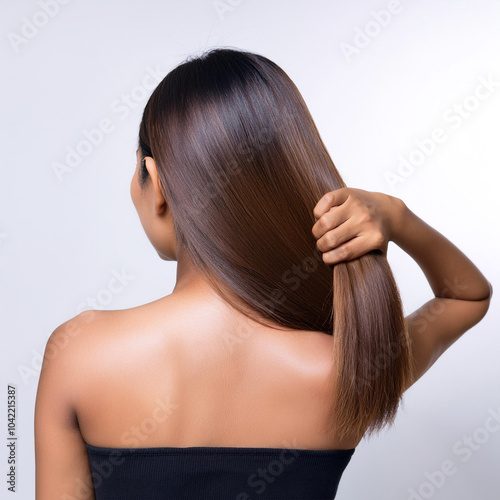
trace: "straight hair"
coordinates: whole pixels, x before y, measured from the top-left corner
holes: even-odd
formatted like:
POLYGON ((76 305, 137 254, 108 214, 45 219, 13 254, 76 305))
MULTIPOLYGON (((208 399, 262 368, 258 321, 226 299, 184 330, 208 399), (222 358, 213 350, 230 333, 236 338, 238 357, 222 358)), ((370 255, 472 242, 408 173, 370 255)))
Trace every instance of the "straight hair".
MULTIPOLYGON (((330 265, 324 263, 311 230, 315 222, 313 208, 325 193, 345 186, 322 140, 304 100, 293 82, 279 66, 265 57, 242 50, 219 48, 188 59, 168 73, 153 92, 145 107, 139 131, 139 146, 143 156, 152 156, 156 162, 160 184, 172 214, 178 246, 187 253, 220 296, 239 311, 256 321, 272 320, 286 328, 319 331, 333 336, 332 369, 331 373, 333 385, 329 418, 332 437, 369 435, 394 421, 398 407, 411 376, 409 338, 399 292, 386 257, 377 249, 353 260, 330 265)), ((140 171, 141 186, 148 181, 146 169, 140 171)))

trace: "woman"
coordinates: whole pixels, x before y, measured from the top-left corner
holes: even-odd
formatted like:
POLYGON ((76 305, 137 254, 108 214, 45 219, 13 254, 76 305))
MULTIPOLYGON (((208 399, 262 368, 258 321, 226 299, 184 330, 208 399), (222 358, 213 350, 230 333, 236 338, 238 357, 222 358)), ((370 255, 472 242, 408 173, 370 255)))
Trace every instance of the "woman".
POLYGON ((416 382, 448 347, 486 315, 492 292, 490 283, 462 252, 393 196, 346 187, 323 144, 303 99, 283 70, 263 56, 237 50, 217 49, 185 62, 169 73, 154 91, 145 108, 140 127, 136 169, 131 185, 131 196, 147 236, 162 259, 177 261, 177 281, 171 295, 129 310, 85 311, 57 328, 48 340, 37 394, 35 420, 37 498, 154 499, 158 498, 219 499, 334 499, 341 476, 360 440, 393 423, 403 392, 416 382), (386 258, 388 242, 393 241, 415 259, 427 278, 435 297, 405 318, 398 290, 386 258))

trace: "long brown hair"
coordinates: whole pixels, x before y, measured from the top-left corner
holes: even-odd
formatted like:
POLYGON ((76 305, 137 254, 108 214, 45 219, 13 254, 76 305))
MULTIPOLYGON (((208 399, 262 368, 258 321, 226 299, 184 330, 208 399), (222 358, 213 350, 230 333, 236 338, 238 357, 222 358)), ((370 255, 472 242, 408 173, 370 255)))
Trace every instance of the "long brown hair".
MULTIPOLYGON (((280 67, 261 55, 233 49, 213 49, 200 56, 189 59, 168 73, 154 91, 146 105, 139 131, 139 145, 143 154, 155 158, 162 188, 173 217, 178 245, 186 252, 221 296, 238 310, 257 321, 271 319, 287 328, 319 331, 333 336, 332 369, 335 391, 332 395, 331 428, 336 437, 370 434, 393 422, 410 374, 409 343, 399 292, 386 258, 380 251, 373 251, 357 259, 332 266, 324 263, 311 231, 315 221, 313 209, 323 194, 345 185, 326 149, 305 103, 294 83, 280 67)), ((141 184, 147 183, 147 170, 141 169, 141 184)))

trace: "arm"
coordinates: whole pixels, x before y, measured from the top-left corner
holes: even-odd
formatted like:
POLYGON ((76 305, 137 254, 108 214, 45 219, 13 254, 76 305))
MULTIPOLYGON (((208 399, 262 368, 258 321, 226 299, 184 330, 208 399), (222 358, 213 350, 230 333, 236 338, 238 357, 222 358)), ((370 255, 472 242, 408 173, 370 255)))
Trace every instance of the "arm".
POLYGON ((36 500, 50 500, 66 498, 75 498, 89 500, 94 498, 90 468, 84 442, 79 430, 72 401, 78 378, 77 349, 75 345, 79 342, 76 337, 81 331, 80 319, 82 314, 58 327, 51 335, 46 346, 36 398, 35 411, 35 423, 36 500))
POLYGON ((317 240, 317 247, 323 254, 323 260, 327 265, 354 259, 376 249, 386 254, 388 241, 393 241, 413 258, 423 271, 430 285, 435 297, 405 318, 410 336, 413 374, 413 379, 407 388, 420 378, 457 339, 481 320, 488 310, 492 293, 491 285, 473 263, 452 243, 408 209, 401 199, 378 192, 371 192, 354 188, 344 187, 325 194, 318 202, 313 211, 317 219, 311 231, 317 240))
POLYGON ((473 263, 456 246, 412 212, 402 201, 398 199, 397 221, 392 232, 392 241, 412 257, 422 270, 427 279, 435 297, 424 304, 406 318, 412 346, 414 376, 411 385, 422 376, 451 345, 484 317, 489 307, 492 293, 492 286, 473 263))

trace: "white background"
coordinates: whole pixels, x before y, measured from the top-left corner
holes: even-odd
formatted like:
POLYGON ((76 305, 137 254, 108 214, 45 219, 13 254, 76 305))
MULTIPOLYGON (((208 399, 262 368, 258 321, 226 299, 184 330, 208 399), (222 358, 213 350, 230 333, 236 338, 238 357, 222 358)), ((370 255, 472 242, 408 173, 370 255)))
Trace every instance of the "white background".
MULTIPOLYGON (((490 412, 500 413, 498 276, 499 228, 500 10, 499 0, 329 1, 224 0, 217 5, 210 0, 172 1, 71 0, 50 16, 43 14, 42 2, 3 0, 0 15, 2 71, 1 87, 0 276, 3 401, 7 401, 7 382, 17 386, 18 422, 18 494, 11 498, 34 499, 33 413, 41 357, 47 338, 56 327, 96 300, 97 308, 122 309, 145 303, 172 292, 176 262, 161 262, 144 234, 129 195, 140 115, 152 89, 140 88, 150 68, 158 68, 160 78, 189 55, 217 46, 232 46, 260 53, 282 66, 303 94, 332 157, 348 186, 398 195, 418 215, 449 238, 471 258, 492 283, 496 293, 487 317, 457 342, 405 396, 405 404, 393 428, 368 441, 361 441, 340 483, 339 500, 402 500, 413 498, 499 500, 500 423, 485 430, 490 412), (69 148, 77 148, 88 132, 107 119, 113 128, 69 171, 58 177, 53 164, 64 163, 69 148), (417 141, 427 141, 428 153, 420 164, 393 186, 386 173, 397 173, 402 158, 419 159, 417 141), (428 477, 447 461, 453 462, 455 472, 435 487, 428 477), (119 293, 108 288, 114 272, 128 275, 119 293), (437 127, 442 129, 441 143, 428 145, 437 127), (489 93, 480 84, 483 78, 492 82, 489 93), (458 106, 464 106, 466 116, 458 118, 458 106)), ((425 278, 412 259, 391 243, 389 256, 408 314, 433 296, 425 278)), ((2 478, 7 469, 6 413, 3 409, 0 435, 4 436, 0 456, 2 478)), ((2 480, 2 498, 7 484, 2 480)))

